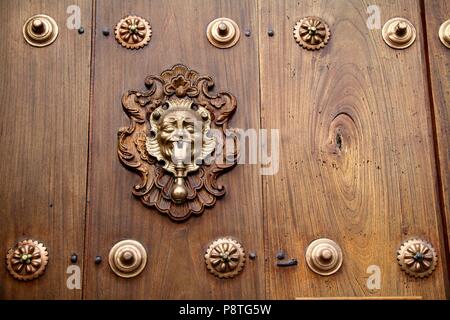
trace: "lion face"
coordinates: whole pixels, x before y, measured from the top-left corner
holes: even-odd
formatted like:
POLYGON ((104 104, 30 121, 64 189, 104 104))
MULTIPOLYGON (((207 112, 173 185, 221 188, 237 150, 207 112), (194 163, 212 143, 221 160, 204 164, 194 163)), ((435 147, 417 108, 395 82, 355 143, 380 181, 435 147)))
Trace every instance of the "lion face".
POLYGON ((196 115, 189 111, 173 111, 165 114, 161 121, 156 138, 158 142, 162 156, 167 160, 171 160, 174 162, 181 160, 185 162, 188 161, 190 162, 194 160, 198 154, 199 146, 201 149, 202 127, 202 123, 197 119, 196 115))
POLYGON ((154 135, 147 138, 146 147, 149 154, 164 162, 163 167, 177 176, 185 176, 189 172, 196 171, 199 167, 199 163, 214 151, 216 140, 214 137, 209 137, 207 133, 210 131, 211 119, 209 111, 201 105, 191 109, 192 101, 188 99, 173 99, 168 101, 165 105, 159 107, 151 114, 150 119, 151 131, 154 135))

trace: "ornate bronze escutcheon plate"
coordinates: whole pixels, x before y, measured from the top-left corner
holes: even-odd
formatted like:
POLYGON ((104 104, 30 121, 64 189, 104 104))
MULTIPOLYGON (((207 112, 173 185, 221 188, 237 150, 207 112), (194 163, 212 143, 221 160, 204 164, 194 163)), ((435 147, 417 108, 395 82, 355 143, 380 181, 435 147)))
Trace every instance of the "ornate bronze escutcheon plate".
POLYGON ((215 204, 216 198, 225 195, 225 187, 217 182, 218 177, 236 164, 238 153, 236 140, 231 138, 233 150, 224 150, 231 145, 225 142, 234 132, 228 128, 228 122, 236 109, 236 98, 229 93, 210 93, 214 83, 209 76, 202 76, 183 65, 179 64, 162 72, 160 76, 149 76, 145 79, 146 91, 130 90, 123 95, 122 100, 123 108, 130 120, 130 126, 119 129, 118 136, 118 152, 120 161, 128 168, 138 173, 141 179, 140 183, 134 186, 132 192, 146 205, 166 214, 175 221, 184 221, 192 215, 200 215, 206 207, 211 207, 215 204))

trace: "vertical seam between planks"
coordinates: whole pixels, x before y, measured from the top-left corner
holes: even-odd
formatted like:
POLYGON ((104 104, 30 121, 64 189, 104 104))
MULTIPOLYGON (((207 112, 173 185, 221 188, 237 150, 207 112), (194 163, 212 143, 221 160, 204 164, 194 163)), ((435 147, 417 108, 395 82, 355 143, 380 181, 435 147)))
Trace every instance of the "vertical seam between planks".
POLYGON ((447 258, 450 252, 449 247, 449 240, 447 232, 446 213, 444 203, 444 196, 442 174, 442 170, 440 162, 437 127, 436 122, 436 111, 435 113, 436 106, 433 95, 433 86, 431 78, 431 71, 430 56, 427 29, 426 8, 424 0, 420 0, 420 12, 422 25, 424 49, 423 53, 425 57, 427 87, 430 105, 430 111, 434 154, 436 170, 436 184, 438 196, 438 218, 441 228, 439 228, 439 222, 438 225, 438 237, 441 233, 443 236, 441 243, 443 242, 443 246, 444 254, 441 253, 443 265, 445 267, 444 274, 445 281, 444 286, 445 294, 448 299, 450 296, 450 290, 448 280, 448 276, 450 272, 450 266, 447 258))
POLYGON ((86 194, 84 225, 84 243, 82 265, 82 274, 83 278, 82 285, 82 294, 81 299, 84 300, 86 296, 85 288, 87 287, 87 271, 86 267, 87 265, 86 261, 88 260, 87 256, 88 230, 88 219, 90 215, 90 191, 89 184, 90 180, 91 158, 91 150, 92 134, 91 130, 92 126, 92 108, 94 100, 94 81, 95 49, 96 21, 96 0, 92 0, 91 19, 91 35, 90 68, 89 110, 88 131, 88 144, 87 157, 86 180, 86 189, 85 196, 86 194))
MULTIPOLYGON (((268 229, 267 216, 264 193, 264 185, 265 179, 264 175, 261 175, 260 182, 260 192, 262 197, 261 205, 263 213, 263 238, 264 276, 264 299, 267 299, 270 294, 268 277, 270 276, 269 270, 268 259, 268 243, 267 239, 268 235, 268 229)), ((260 0, 257 0, 256 3, 257 31, 258 36, 257 39, 258 68, 259 84, 259 120, 260 130, 264 129, 263 128, 263 123, 262 119, 263 115, 262 110, 262 85, 261 76, 262 68, 261 70, 262 62, 261 49, 262 25, 261 27, 262 17, 261 6, 260 0)))

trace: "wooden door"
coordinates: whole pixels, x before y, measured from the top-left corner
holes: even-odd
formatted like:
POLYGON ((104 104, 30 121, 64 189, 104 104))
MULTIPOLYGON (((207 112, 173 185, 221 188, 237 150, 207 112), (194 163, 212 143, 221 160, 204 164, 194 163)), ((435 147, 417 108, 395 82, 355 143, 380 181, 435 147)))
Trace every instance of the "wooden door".
POLYGON ((81 34, 64 26, 68 17, 66 10, 74 1, 47 1, 15 2, 1 1, 0 6, 0 18, 6 22, 0 50, 1 89, 0 124, 1 157, 0 176, 0 231, 1 251, 3 255, 19 241, 31 239, 44 243, 49 253, 50 262, 47 266, 45 276, 29 282, 19 282, 10 276, 3 263, 0 269, 0 298, 19 299, 81 299, 81 290, 67 290, 67 267, 71 265, 71 255, 77 254, 79 264, 83 259, 85 222, 87 161, 88 157, 88 131, 91 37, 91 1, 83 0, 78 2, 85 32, 81 34), (22 26, 29 17, 42 12, 54 18, 60 27, 58 38, 52 45, 41 48, 30 47, 23 38, 22 26))
POLYGON ((147 48, 136 51, 125 50, 111 38, 106 38, 98 31, 95 36, 94 98, 91 113, 92 139, 90 145, 89 206, 87 214, 87 237, 84 298, 96 298, 179 299, 196 298, 201 299, 264 298, 265 289, 264 274, 263 226, 261 180, 256 165, 241 165, 223 177, 221 183, 228 189, 224 199, 219 199, 213 209, 207 210, 199 217, 193 217, 182 223, 174 223, 154 209, 146 207, 130 193, 132 186, 137 183, 137 176, 124 168, 117 158, 117 133, 119 128, 128 125, 128 119, 122 109, 121 96, 126 90, 143 88, 145 76, 156 75, 180 62, 203 75, 211 76, 215 82, 217 91, 228 91, 235 95, 240 103, 230 125, 241 128, 259 128, 259 81, 257 36, 243 37, 232 50, 220 50, 211 46, 204 35, 207 24, 218 16, 230 17, 244 28, 251 28, 256 36, 258 26, 256 1, 241 1, 239 6, 233 5, 233 1, 116 1, 112 7, 108 1, 96 1, 96 30, 116 24, 120 18, 134 12, 151 22, 153 37, 147 48), (249 261, 242 275, 229 281, 220 280, 207 272, 203 256, 210 242, 224 236, 231 236, 239 240, 246 248, 260 255, 255 262, 249 261), (111 272, 106 260, 110 249, 116 242, 128 238, 138 240, 146 247, 148 255, 147 271, 134 279, 120 279, 111 272), (105 257, 105 263, 95 267, 93 258, 98 255, 105 257))
POLYGON ((425 15, 427 44, 429 78, 431 91, 431 99, 433 106, 431 115, 434 120, 433 125, 435 136, 435 142, 437 146, 435 150, 438 170, 438 181, 440 185, 441 206, 443 222, 443 238, 448 252, 450 229, 450 132, 450 54, 448 48, 444 46, 440 40, 437 32, 448 18, 450 11, 450 4, 446 1, 438 1, 433 3, 429 2, 424 2, 423 14, 425 15))
POLYGON ((437 37, 439 27, 450 15, 447 1, 377 0, 381 27, 389 18, 402 16, 416 26, 417 40, 406 50, 395 50, 384 43, 380 28, 368 29, 367 22, 374 7, 364 0, 306 0, 302 1, 248 0, 151 0, 81 0, 73 1, 37 0, 17 3, 1 2, 0 12, 6 35, 0 45, 0 139, 2 163, 0 167, 0 238, 3 253, 23 239, 39 240, 48 248, 49 262, 43 276, 28 282, 15 280, 5 268, 0 268, 0 299, 308 299, 328 297, 375 297, 444 299, 448 297, 449 195, 449 51, 437 37), (236 97, 237 109, 229 123, 231 128, 256 131, 258 148, 276 145, 272 132, 279 134, 278 169, 268 175, 261 175, 262 161, 240 164, 218 180, 228 191, 200 216, 174 223, 168 216, 142 204, 131 192, 139 177, 120 163, 118 156, 118 130, 130 124, 122 105, 122 95, 130 89, 144 90, 146 76, 155 75, 180 63, 215 81, 213 92, 229 92, 236 97), (226 235, 241 242, 247 255, 244 270, 233 279, 219 279, 208 272, 203 255, 210 242, 226 235), (416 237, 429 241, 438 253, 437 269, 426 279, 409 277, 398 265, 396 253, 403 241, 416 237), (113 274, 107 259, 113 245, 124 239, 138 240, 148 254, 147 266, 139 276, 126 279, 113 274), (332 238, 341 248, 344 260, 340 269, 330 276, 320 276, 309 269, 305 257, 309 244, 317 238, 332 238), (295 23, 305 16, 318 16, 330 26, 331 37, 326 47, 312 52, 297 45, 292 33, 295 23), (147 47, 132 50, 122 47, 115 39, 114 26, 127 15, 138 15, 151 23, 152 35, 147 47), (23 39, 22 27, 27 18, 40 12, 55 18, 60 30, 55 43, 43 48, 30 47, 23 39), (211 46, 205 34, 208 23, 222 16, 236 21, 242 35, 236 45, 226 50, 211 46), (68 266, 79 266, 82 280, 80 289, 67 287, 68 266), (72 4, 80 8, 81 30, 67 28, 72 4), (380 278, 379 286, 370 286, 375 271, 380 278), (267 130, 268 141, 259 141, 261 130, 267 130))
POLYGON ((277 36, 269 37, 260 32, 261 103, 262 127, 281 128, 281 153, 280 173, 263 178, 263 194, 276 196, 264 197, 268 254, 274 254, 277 249, 284 249, 289 256, 304 259, 306 249, 310 242, 318 238, 330 238, 340 245, 344 258, 341 271, 326 278, 310 272, 303 262, 298 268, 281 270, 272 263, 268 263, 267 284, 270 297, 286 299, 310 297, 357 296, 422 296, 426 298, 445 298, 445 249, 441 231, 441 221, 432 123, 420 1, 378 1, 383 23, 393 16, 403 16, 413 22, 419 35, 414 45, 406 50, 393 50, 383 42, 380 30, 367 28, 367 4, 362 1, 270 1, 262 3, 260 26, 261 30, 272 28, 278 31, 277 36), (432 277, 426 280, 413 280, 401 271, 396 261, 396 251, 404 240, 415 237, 424 238, 431 242, 442 257, 432 277), (303 51, 292 38, 292 28, 296 21, 305 16, 319 16, 330 25, 331 35, 328 45, 316 52, 303 51), (369 290, 366 285, 369 275, 366 270, 374 264, 381 272, 381 286, 379 290, 369 290))

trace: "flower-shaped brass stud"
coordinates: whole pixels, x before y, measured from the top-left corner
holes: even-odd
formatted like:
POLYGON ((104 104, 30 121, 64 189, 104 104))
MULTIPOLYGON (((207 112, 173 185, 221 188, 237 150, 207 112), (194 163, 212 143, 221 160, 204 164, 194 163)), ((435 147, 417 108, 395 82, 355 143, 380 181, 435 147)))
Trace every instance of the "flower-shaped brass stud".
POLYGON ((446 21, 440 26, 439 33, 439 37, 443 45, 450 49, 450 19, 446 21))
POLYGON ((229 48, 235 45, 238 41, 240 37, 240 31, 238 26, 235 21, 228 18, 219 18, 210 22, 207 28, 207 37, 210 43, 215 47, 224 49, 229 48))
POLYGON ((31 280, 38 277, 44 273, 48 260, 48 254, 47 250, 42 243, 30 239, 28 240, 24 240, 18 243, 15 248, 9 249, 6 258, 6 262, 7 268, 10 273, 15 279, 25 281, 31 280))
POLYGON ((300 46, 306 49, 311 50, 318 50, 324 47, 328 42, 331 34, 329 27, 321 18, 311 16, 303 18, 295 24, 293 33, 296 41, 300 46))
POLYGON ((33 16, 28 19, 23 26, 23 35, 27 43, 33 46, 38 47, 44 47, 49 45, 55 41, 58 35, 58 27, 54 19, 49 16, 43 14, 39 14, 33 16))
POLYGON ((319 239, 315 240, 308 246, 306 253, 306 259, 308 267, 314 272, 320 275, 324 276, 328 276, 333 274, 337 272, 340 268, 342 264, 343 260, 343 256, 342 251, 338 244, 332 240, 324 238, 319 239))
POLYGON ((205 257, 206 266, 210 273, 220 278, 233 278, 241 272, 245 264, 245 253, 243 248, 240 243, 230 238, 219 238, 210 244, 206 252, 205 257))
POLYGON ((436 267, 437 263, 437 255, 434 249, 431 244, 424 240, 418 239, 413 239, 407 241, 402 244, 398 251, 397 258, 398 262, 401 267, 401 269, 411 276, 418 278, 423 278, 429 276, 433 272, 436 267))
POLYGON ((392 48, 397 49, 405 49, 412 45, 416 38, 416 30, 413 24, 406 19, 397 17, 391 19, 387 21, 383 27, 382 31, 382 35, 384 40, 386 44, 392 48))
POLYGON ((118 42, 124 47, 131 49, 138 49, 143 47, 148 44, 151 38, 152 32, 151 28, 148 22, 144 19, 140 17, 136 16, 127 16, 118 22, 115 28, 115 37, 118 42))

